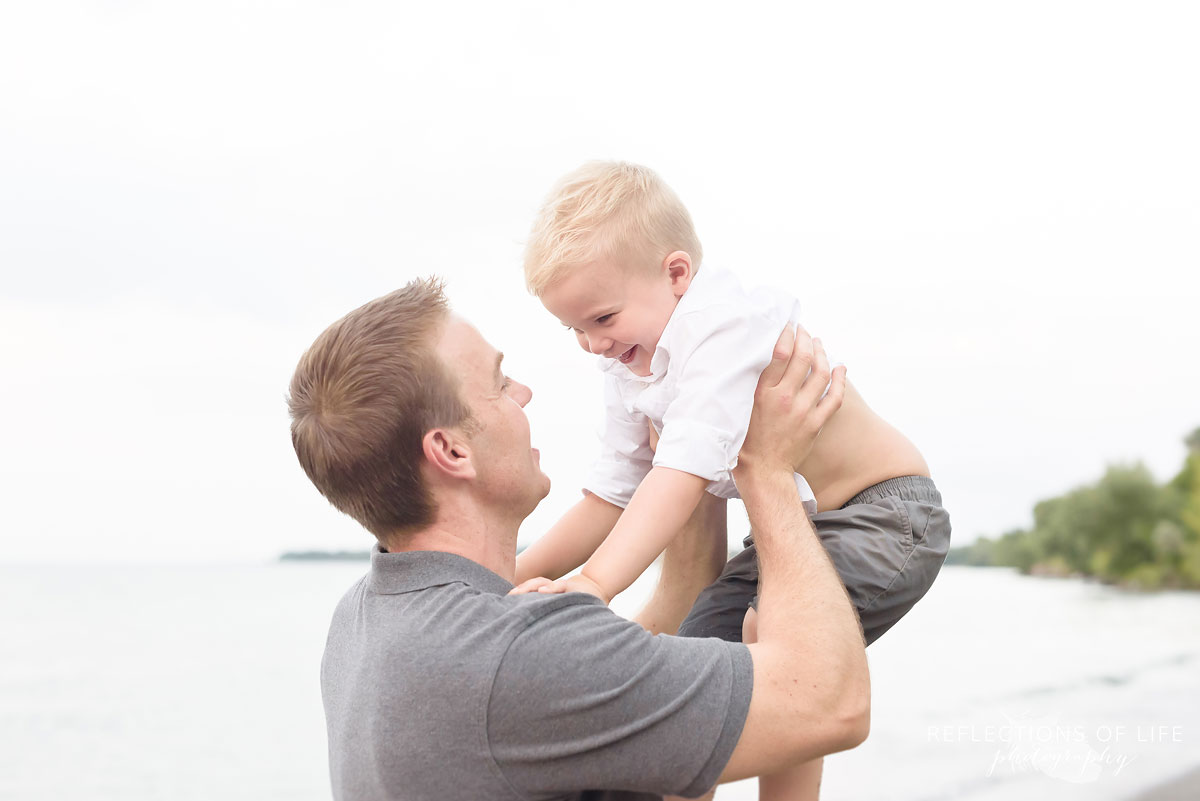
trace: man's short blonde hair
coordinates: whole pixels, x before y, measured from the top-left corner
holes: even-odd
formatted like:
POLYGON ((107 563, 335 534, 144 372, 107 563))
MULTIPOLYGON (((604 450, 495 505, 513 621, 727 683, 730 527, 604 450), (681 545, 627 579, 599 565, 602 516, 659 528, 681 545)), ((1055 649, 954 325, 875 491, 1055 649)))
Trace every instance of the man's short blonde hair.
POLYGON ((432 428, 460 426, 469 432, 475 425, 470 410, 459 394, 459 382, 435 352, 436 341, 450 313, 440 280, 433 278, 413 280, 404 287, 356 309, 326 329, 301 358, 292 378, 288 400, 294 449, 307 476, 331 504, 381 539, 428 526, 436 513, 436 503, 422 477, 423 435, 432 428))
POLYGON ((650 169, 630 162, 588 162, 559 180, 536 217, 525 252, 524 267, 527 289, 538 296, 566 271, 602 259, 614 260, 627 266, 657 266, 666 255, 677 250, 687 251, 697 269, 701 261, 702 250, 689 213, 674 192, 650 169))

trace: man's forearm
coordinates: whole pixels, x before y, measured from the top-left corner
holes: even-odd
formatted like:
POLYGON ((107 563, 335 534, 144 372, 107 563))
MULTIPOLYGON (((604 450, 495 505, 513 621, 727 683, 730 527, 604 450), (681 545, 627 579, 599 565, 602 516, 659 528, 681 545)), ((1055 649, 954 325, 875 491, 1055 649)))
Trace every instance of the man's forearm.
POLYGON ((758 553, 760 577, 757 642, 750 646, 754 662, 754 689, 750 710, 737 749, 721 776, 721 782, 769 773, 861 743, 869 728, 870 688, 863 641, 857 616, 807 517, 790 473, 748 475, 744 470, 737 483, 750 515, 758 553))
POLYGON ((841 405, 845 389, 845 368, 830 371, 822 346, 798 326, 794 334, 783 331, 756 388, 754 410, 733 476, 747 507, 757 546, 760 590, 757 620, 757 642, 749 645, 754 665, 754 686, 749 710, 739 741, 721 776, 721 782, 773 773, 820 756, 856 746, 867 737, 870 715, 870 687, 863 641, 857 615, 805 512, 794 482, 793 469, 805 460, 822 428, 841 405))
POLYGON ((856 662, 863 652, 861 627, 841 581, 807 517, 792 476, 743 477, 739 488, 746 502, 758 554, 760 583, 758 617, 759 639, 790 638, 807 641, 816 636, 827 637, 831 643, 848 645, 834 650, 856 662))

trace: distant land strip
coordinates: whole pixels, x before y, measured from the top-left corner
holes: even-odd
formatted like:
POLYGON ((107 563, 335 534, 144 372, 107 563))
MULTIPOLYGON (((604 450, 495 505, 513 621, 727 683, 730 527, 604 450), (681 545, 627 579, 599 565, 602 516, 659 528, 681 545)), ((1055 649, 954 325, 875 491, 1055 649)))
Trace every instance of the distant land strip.
MULTIPOLYGON (((368 550, 304 550, 302 551, 286 551, 278 556, 279 561, 368 561, 372 552, 368 550)), ((521 553, 526 546, 518 546, 517 553, 521 553)))
POLYGON ((282 553, 279 557, 279 561, 365 561, 370 559, 370 550, 339 550, 335 551, 321 550, 307 550, 303 551, 289 551, 282 553))

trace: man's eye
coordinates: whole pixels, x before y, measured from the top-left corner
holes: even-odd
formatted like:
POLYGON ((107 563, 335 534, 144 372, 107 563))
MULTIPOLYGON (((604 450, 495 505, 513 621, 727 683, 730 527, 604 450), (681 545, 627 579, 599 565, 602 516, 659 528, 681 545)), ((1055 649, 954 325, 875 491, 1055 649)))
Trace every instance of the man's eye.
POLYGON ((502 386, 502 390, 506 391, 510 387, 512 382, 510 378, 505 375, 502 386))

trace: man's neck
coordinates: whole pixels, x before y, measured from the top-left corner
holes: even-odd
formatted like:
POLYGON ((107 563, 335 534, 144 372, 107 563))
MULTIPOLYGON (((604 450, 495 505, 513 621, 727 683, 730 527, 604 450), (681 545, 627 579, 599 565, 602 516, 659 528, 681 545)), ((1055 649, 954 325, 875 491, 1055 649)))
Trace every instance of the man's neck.
POLYGON ((473 561, 511 582, 514 576, 517 529, 515 525, 499 522, 479 514, 451 513, 443 514, 431 525, 417 531, 380 539, 381 547, 390 552, 419 551, 438 551, 456 554, 473 561))

